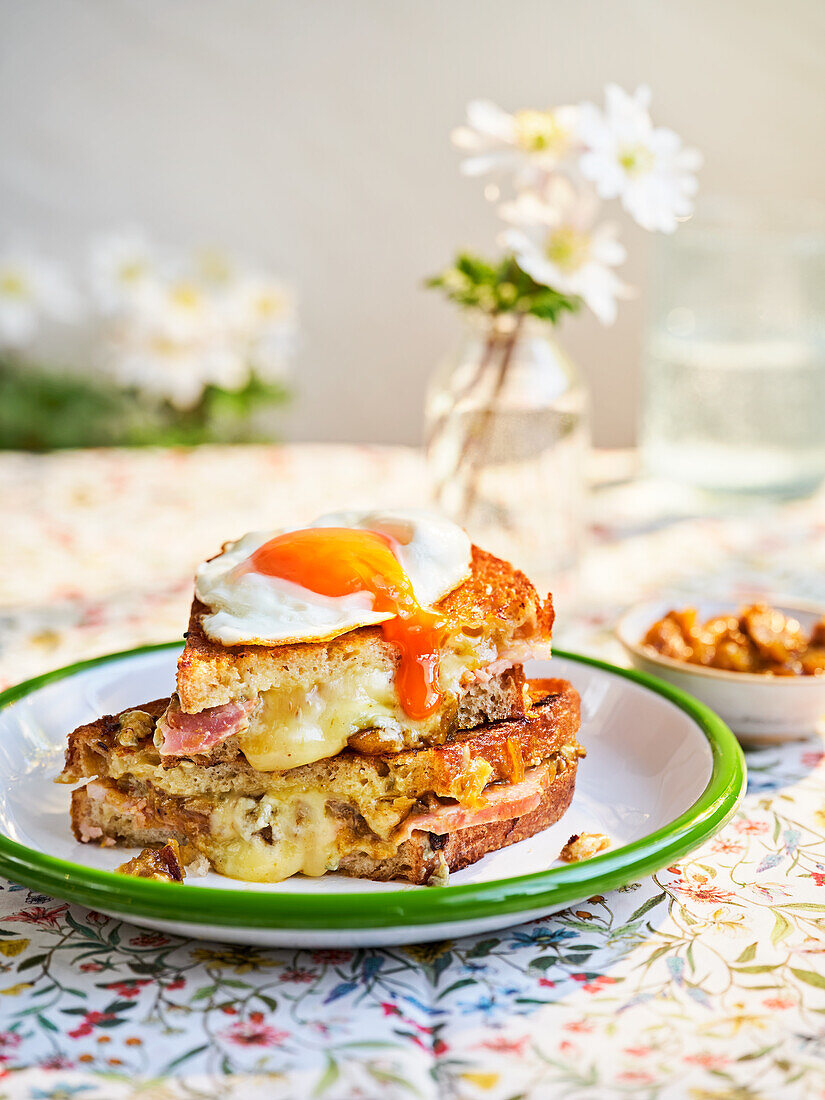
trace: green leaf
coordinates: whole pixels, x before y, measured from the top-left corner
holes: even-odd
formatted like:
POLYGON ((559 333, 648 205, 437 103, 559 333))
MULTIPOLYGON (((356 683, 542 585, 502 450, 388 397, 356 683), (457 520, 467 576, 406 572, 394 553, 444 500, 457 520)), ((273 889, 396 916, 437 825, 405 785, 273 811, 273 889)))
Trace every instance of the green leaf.
POLYGON ((792 924, 779 912, 774 912, 775 920, 774 927, 771 934, 771 942, 775 947, 790 934, 793 928, 792 924))
POLYGON ((340 1071, 337 1062, 327 1053, 327 1063, 325 1071, 316 1084, 312 1092, 312 1097, 317 1097, 322 1095, 326 1091, 328 1087, 335 1083, 340 1075, 340 1071))
POLYGON ((422 1095, 417 1087, 407 1080, 395 1073, 378 1066, 367 1063, 364 1067, 368 1073, 378 1081, 397 1085, 405 1089, 416 1096, 422 1095))
POLYGON ((531 960, 529 964, 528 963, 529 969, 546 970, 555 965, 558 961, 556 956, 544 956, 531 960))
POLYGON ((665 900, 667 895, 664 891, 646 901, 635 910, 626 923, 629 924, 638 919, 665 900))
POLYGON ((776 970, 779 964, 774 964, 770 965, 762 965, 744 966, 740 967, 736 966, 731 967, 731 969, 740 974, 756 974, 767 973, 776 970))
POLYGON ((214 983, 213 985, 205 986, 195 992, 189 999, 193 1002, 208 998, 215 993, 218 988, 214 983))
POLYGON ((466 954, 466 958, 477 958, 486 956, 496 947, 501 943, 500 939, 494 938, 479 941, 466 954))
POLYGON ((195 1056, 209 1049, 210 1044, 204 1044, 188 1051, 171 1061, 165 1068, 164 1073, 168 1074, 174 1069, 180 1066, 181 1064, 195 1056))
POLYGON ((738 1062, 744 1062, 754 1060, 762 1057, 766 1054, 775 1049, 776 1044, 764 1046, 758 1049, 739 1056, 736 1060, 738 1062))
POLYGON ((752 961, 756 954, 757 946, 756 941, 745 948, 735 961, 738 963, 746 963, 752 961))
POLYGON ((825 975, 813 971, 790 968, 792 974, 799 980, 807 984, 818 988, 825 989, 825 975))
POLYGON ((651 953, 647 960, 648 965, 664 955, 672 951, 673 944, 666 944, 659 947, 651 953))
POLYGON ((471 985, 476 984, 476 978, 464 978, 453 983, 439 994, 437 998, 438 1000, 442 999, 455 990, 471 985))
POLYGON ((435 959, 432 965, 434 982, 437 986, 441 974, 451 965, 453 957, 451 952, 447 952, 435 959))
POLYGON ((41 964, 47 959, 47 954, 43 953, 44 954, 35 955, 21 961, 17 967, 17 972, 20 972, 41 964))
POLYGON ((129 967, 132 972, 137 975, 155 975, 161 973, 164 968, 160 963, 129 962, 129 967))
POLYGON ((506 255, 497 262, 488 261, 465 251, 457 256, 453 265, 425 282, 426 286, 443 290, 448 298, 463 307, 472 308, 491 315, 510 313, 529 314, 555 324, 564 312, 574 312, 581 306, 580 299, 565 295, 552 288, 540 285, 529 275, 521 269, 513 255, 506 255))

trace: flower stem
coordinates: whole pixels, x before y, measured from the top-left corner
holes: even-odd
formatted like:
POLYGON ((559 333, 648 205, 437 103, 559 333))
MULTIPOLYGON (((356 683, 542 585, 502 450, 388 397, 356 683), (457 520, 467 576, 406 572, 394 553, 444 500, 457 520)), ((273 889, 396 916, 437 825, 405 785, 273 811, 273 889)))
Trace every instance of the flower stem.
MULTIPOLYGON (((484 341, 483 351, 469 378, 452 399, 450 410, 434 424, 425 441, 426 451, 431 454, 438 445, 459 405, 476 387, 483 379, 498 344, 498 339, 494 321, 484 341)), ((464 441, 460 454, 452 471, 447 478, 439 478, 435 488, 435 499, 441 503, 446 483, 458 474, 468 454, 468 436, 464 441)))
POLYGON ((498 369, 492 391, 485 407, 475 418, 465 440, 456 468, 457 473, 472 452, 475 460, 470 470, 461 514, 463 522, 468 523, 477 500, 482 469, 481 459, 501 392, 504 385, 515 348, 519 338, 524 317, 518 316, 516 322, 503 343, 500 343, 497 333, 493 329, 487 341, 500 348, 500 355, 498 369))

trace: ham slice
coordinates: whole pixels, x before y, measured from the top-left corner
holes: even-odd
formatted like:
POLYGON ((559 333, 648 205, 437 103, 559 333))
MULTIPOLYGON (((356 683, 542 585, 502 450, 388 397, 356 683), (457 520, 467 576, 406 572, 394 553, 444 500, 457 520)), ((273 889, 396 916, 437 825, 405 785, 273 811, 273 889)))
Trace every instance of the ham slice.
POLYGON ((182 711, 177 696, 173 696, 166 711, 156 725, 161 738, 160 751, 163 756, 186 756, 206 752, 239 731, 245 726, 247 717, 254 708, 256 700, 241 700, 191 714, 182 711))
POLYGON ((550 642, 541 642, 523 643, 515 642, 507 648, 500 651, 497 659, 485 667, 476 670, 465 677, 467 683, 487 683, 508 670, 529 660, 538 659, 549 660, 552 655, 550 642))
POLYGON ((552 763, 548 762, 529 769, 521 782, 513 784, 494 784, 483 791, 484 804, 475 809, 457 804, 444 805, 435 811, 424 814, 414 815, 406 819, 392 838, 400 843, 406 841, 414 831, 422 831, 445 834, 472 827, 522 816, 536 809, 541 802, 543 782, 552 763))

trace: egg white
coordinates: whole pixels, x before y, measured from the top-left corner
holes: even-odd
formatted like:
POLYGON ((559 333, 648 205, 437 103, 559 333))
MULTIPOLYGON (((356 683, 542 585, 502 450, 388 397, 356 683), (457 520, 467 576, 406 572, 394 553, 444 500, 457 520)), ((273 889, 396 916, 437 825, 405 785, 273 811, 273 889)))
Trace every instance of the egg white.
MULTIPOLYGON (((196 572, 195 596, 210 610, 202 619, 203 629, 211 639, 225 645, 248 644, 281 644, 325 641, 362 626, 373 625, 392 618, 391 613, 374 611, 372 593, 358 592, 339 597, 328 597, 283 579, 252 572, 233 576, 233 570, 280 531, 251 532, 239 540, 226 545, 219 556, 202 564, 196 572)), ((351 511, 326 514, 307 526, 314 527, 339 527, 363 529, 386 534, 395 539, 398 560, 410 580, 417 600, 423 606, 431 606, 465 581, 471 573, 471 543, 465 532, 452 522, 423 510, 405 510, 361 512, 351 511)))

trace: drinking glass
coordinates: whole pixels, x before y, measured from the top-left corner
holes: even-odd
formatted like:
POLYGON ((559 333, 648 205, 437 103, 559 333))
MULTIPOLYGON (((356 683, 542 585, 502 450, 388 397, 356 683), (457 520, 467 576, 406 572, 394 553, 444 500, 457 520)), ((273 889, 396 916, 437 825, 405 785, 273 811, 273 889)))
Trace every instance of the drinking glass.
POLYGON ((654 474, 707 490, 795 495, 811 491, 825 478, 825 211, 820 206, 754 204, 715 200, 672 236, 659 237, 654 260, 650 316, 645 339, 641 443, 645 469, 654 474))

